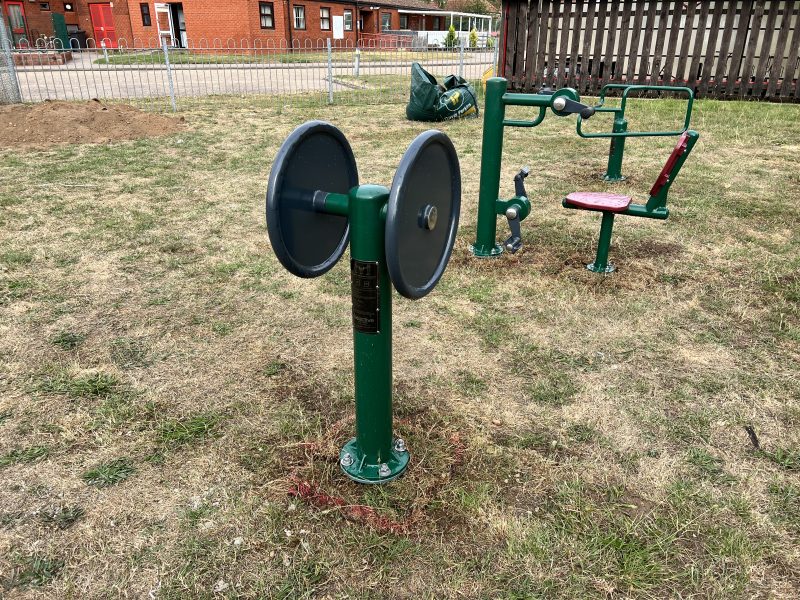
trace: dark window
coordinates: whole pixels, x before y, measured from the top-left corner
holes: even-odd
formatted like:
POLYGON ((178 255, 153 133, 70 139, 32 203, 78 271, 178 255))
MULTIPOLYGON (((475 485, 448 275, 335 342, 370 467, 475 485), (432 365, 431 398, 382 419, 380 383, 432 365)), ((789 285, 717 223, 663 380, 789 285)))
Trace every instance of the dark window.
POLYGON ((75 11, 74 4, 75 3, 69 2, 65 2, 64 4, 64 8, 65 12, 73 12, 75 11))
POLYGON ((263 29, 274 29, 274 6, 272 2, 259 2, 260 27, 263 29))
POLYGON ((391 29, 391 14, 389 13, 381 13, 382 24, 381 29, 382 27, 382 30, 386 31, 391 29))
POLYGON ((400 14, 400 29, 403 30, 408 29, 408 15, 404 14, 400 14))
POLYGON ((433 19, 433 30, 439 31, 440 27, 440 17, 436 16, 433 19))
POLYGON ((352 31, 353 27, 353 12, 350 10, 344 10, 344 29, 348 31, 352 31))
POLYGON ((294 25, 295 29, 302 30, 306 29, 305 14, 305 6, 293 6, 294 21, 294 25))
POLYGON ((330 30, 331 26, 330 21, 330 7, 320 7, 320 30, 330 30))
POLYGON ((152 22, 151 21, 151 16, 149 7, 149 3, 140 3, 140 9, 142 21, 142 26, 151 26, 152 22))
POLYGON ((40 10, 45 11, 50 11, 50 3, 48 2, 40 2, 40 10))

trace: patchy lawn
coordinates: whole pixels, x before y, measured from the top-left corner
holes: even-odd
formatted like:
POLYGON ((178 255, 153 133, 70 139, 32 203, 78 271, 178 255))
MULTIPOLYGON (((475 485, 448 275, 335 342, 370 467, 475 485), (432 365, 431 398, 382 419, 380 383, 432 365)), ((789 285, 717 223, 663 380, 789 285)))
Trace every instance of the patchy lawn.
MULTIPOLYGON (((55 147, 46 151, 0 151, 0 589, 10 598, 202 597, 329 598, 796 598, 800 593, 800 222, 800 106, 698 101, 693 123, 701 139, 672 190, 668 222, 619 217, 611 257, 620 271, 607 279, 587 272, 599 228, 598 215, 561 209, 560 198, 577 188, 601 190, 608 142, 578 139, 573 120, 548 117, 542 127, 507 131, 501 195, 513 194, 512 175, 527 163, 534 213, 523 224, 526 246, 518 255, 478 261, 467 252, 475 230, 482 121, 443 123, 460 153, 464 188, 462 224, 451 264, 435 293, 415 303, 395 296, 395 428, 409 443, 413 459, 405 477, 387 486, 363 487, 344 479, 336 463, 338 449, 353 431, 352 353, 347 260, 318 280, 298 280, 279 267, 266 239, 263 200, 270 163, 285 136, 304 119, 323 118, 341 127, 354 147, 362 182, 388 184, 407 144, 427 125, 404 121, 404 106, 277 108, 250 100, 185 101, 187 130, 170 136, 110 144, 55 147)), ((612 188, 643 198, 675 140, 628 140, 624 168, 629 180, 612 188)), ((631 105, 631 129, 680 120, 680 103, 642 101, 631 105)))

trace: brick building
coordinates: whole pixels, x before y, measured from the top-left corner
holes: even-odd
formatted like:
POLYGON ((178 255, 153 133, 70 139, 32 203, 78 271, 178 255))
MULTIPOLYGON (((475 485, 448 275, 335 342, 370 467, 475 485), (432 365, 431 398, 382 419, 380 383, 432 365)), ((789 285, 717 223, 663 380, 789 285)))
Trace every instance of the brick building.
POLYGON ((341 39, 351 43, 376 37, 387 31, 409 30, 444 31, 452 14, 438 9, 435 4, 422 0, 389 0, 370 2, 339 0, 202 0, 187 0, 166 3, 149 1, 121 0, 105 1, 83 0, 66 1, 0 0, 0 8, 10 28, 15 44, 26 41, 33 46, 37 39, 54 35, 53 14, 62 14, 70 33, 81 29, 91 40, 105 40, 107 47, 150 45, 158 45, 163 37, 171 45, 180 47, 205 43, 209 45, 248 44, 254 43, 303 46, 329 37, 341 39))

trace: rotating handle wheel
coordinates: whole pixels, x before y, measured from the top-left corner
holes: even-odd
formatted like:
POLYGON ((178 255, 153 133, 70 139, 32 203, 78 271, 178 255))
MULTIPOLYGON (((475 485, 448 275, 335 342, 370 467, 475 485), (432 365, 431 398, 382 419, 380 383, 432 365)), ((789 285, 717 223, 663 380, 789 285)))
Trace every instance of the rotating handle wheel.
POLYGON ((387 209, 385 246, 388 271, 394 286, 401 295, 413 299, 421 298, 431 292, 443 274, 453 249, 460 211, 461 191, 460 167, 455 149, 449 137, 440 131, 430 130, 419 135, 412 143, 403 156, 392 183, 387 209))
POLYGON ((269 239, 276 255, 283 266, 297 276, 307 278, 322 275, 333 267, 345 251, 349 241, 349 221, 347 216, 322 212, 327 193, 347 194, 350 189, 358 185, 358 173, 352 149, 341 131, 331 124, 323 121, 310 121, 296 128, 282 144, 271 169, 266 198, 266 216, 269 239))

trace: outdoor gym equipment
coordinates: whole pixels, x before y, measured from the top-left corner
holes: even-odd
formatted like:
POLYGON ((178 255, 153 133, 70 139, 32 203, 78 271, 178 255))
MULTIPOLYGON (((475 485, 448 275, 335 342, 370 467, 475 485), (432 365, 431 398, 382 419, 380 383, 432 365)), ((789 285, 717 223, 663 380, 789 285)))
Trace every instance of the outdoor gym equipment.
POLYGON ((578 113, 584 118, 589 118, 595 110, 581 103, 577 92, 571 88, 563 88, 557 91, 541 90, 539 94, 507 93, 507 79, 494 77, 487 80, 486 84, 478 214, 476 241, 471 247, 473 254, 480 257, 498 256, 505 250, 514 253, 522 247, 522 240, 520 222, 530 214, 531 206, 524 187, 524 180, 529 174, 529 168, 521 169, 515 177, 515 196, 507 200, 499 199, 499 191, 504 127, 535 127, 544 120, 548 108, 559 117, 578 113), (505 119, 506 106, 538 107, 540 113, 531 121, 505 119), (498 215, 506 215, 512 235, 501 245, 496 243, 496 221, 498 215))
POLYGON ((622 195, 599 192, 574 192, 566 196, 562 203, 564 207, 602 212, 600 233, 595 261, 587 265, 588 270, 601 274, 614 272, 615 267, 607 262, 615 215, 620 214, 665 220, 670 214, 666 204, 669 189, 698 139, 699 135, 696 131, 688 130, 682 134, 650 191, 650 196, 646 204, 632 204, 631 197, 622 195))
POLYGON ((596 113, 614 113, 612 132, 584 133, 582 129, 582 118, 579 116, 576 127, 578 135, 584 138, 611 138, 607 169, 602 179, 609 182, 617 182, 625 179, 621 172, 626 137, 650 137, 677 136, 681 135, 689 129, 694 97, 693 89, 687 87, 648 85, 607 84, 600 90, 599 104, 593 107, 596 113), (630 93, 650 92, 686 94, 687 100, 686 110, 682 129, 671 131, 657 131, 631 132, 627 130, 628 122, 625 118, 625 111, 630 93), (621 99, 619 106, 605 106, 606 95, 609 90, 622 90, 621 99))
POLYGON ((325 121, 309 121, 293 131, 280 148, 270 173, 266 201, 267 228, 272 247, 282 265, 294 275, 306 278, 320 276, 334 266, 351 243, 351 279, 355 377, 356 435, 340 451, 339 464, 346 475, 359 483, 382 483, 397 478, 408 465, 409 453, 404 440, 392 437, 392 359, 391 282, 400 294, 413 300, 427 295, 439 281, 451 256, 458 223, 461 193, 460 167, 454 145, 444 133, 432 129, 419 135, 404 153, 389 189, 376 185, 360 185, 352 148, 340 130, 325 121))

